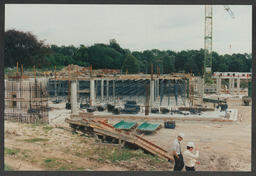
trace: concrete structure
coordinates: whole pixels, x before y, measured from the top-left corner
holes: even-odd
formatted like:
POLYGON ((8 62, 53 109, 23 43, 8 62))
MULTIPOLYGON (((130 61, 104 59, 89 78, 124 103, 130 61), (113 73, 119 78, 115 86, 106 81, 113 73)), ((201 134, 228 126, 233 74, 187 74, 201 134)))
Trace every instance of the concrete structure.
POLYGON ((231 94, 233 94, 235 93, 235 78, 231 78, 231 92, 230 90, 231 94))
POLYGON ((113 80, 113 98, 115 102, 115 80, 113 80))
POLYGON ((150 92, 149 105, 150 110, 151 110, 154 100, 154 85, 155 81, 154 80, 150 80, 150 92))
POLYGON ((78 113, 77 108, 77 81, 71 81, 71 112, 72 114, 76 114, 78 113))
POLYGON ((21 122, 28 123, 49 123, 48 112, 48 96, 46 87, 48 79, 29 79, 17 78, 15 79, 5 80, 5 90, 4 94, 5 98, 4 119, 8 120, 21 122))
POLYGON ((94 104, 95 96, 95 92, 94 79, 91 79, 90 82, 90 105, 93 106, 94 104))
POLYGON ((159 79, 157 79, 156 82, 156 98, 160 97, 159 96, 159 79))
POLYGON ((161 75, 157 77, 149 75, 141 74, 136 75, 104 76, 92 76, 88 81, 87 77, 83 78, 79 77, 80 76, 70 78, 66 77, 59 77, 50 80, 50 83, 48 87, 49 92, 54 96, 54 84, 53 84, 55 80, 59 81, 62 85, 60 86, 59 93, 60 96, 66 96, 67 92, 69 99, 71 97, 70 92, 71 85, 67 86, 67 79, 71 81, 75 80, 80 82, 80 91, 76 90, 81 93, 78 102, 85 102, 89 100, 91 107, 97 104, 108 103, 112 103, 120 105, 125 102, 129 100, 133 100, 141 105, 145 104, 146 92, 146 86, 148 86, 148 99, 147 101, 150 106, 159 106, 159 101, 161 98, 161 105, 164 106, 168 104, 172 104, 173 92, 173 85, 175 80, 181 80, 179 84, 179 90, 177 94, 183 94, 186 88, 186 81, 181 81, 186 79, 191 79, 191 77, 187 77, 187 75, 181 73, 178 75, 161 75), (171 84, 171 89, 166 85, 170 80, 171 84), (67 91, 68 86, 69 87, 69 91, 67 91), (166 99, 168 95, 169 99, 166 99), (184 91, 179 91, 182 89, 184 91))
POLYGON ((77 81, 77 100, 81 99, 80 98, 80 88, 79 81, 77 81))
POLYGON ((109 80, 106 80, 106 92, 107 100, 109 100, 109 80))
POLYGON ((219 95, 221 91, 221 80, 226 79, 230 80, 229 81, 229 91, 231 94, 235 94, 235 91, 238 95, 240 92, 240 83, 241 79, 251 79, 252 73, 250 72, 214 72, 212 77, 216 79, 217 87, 217 91, 219 95), (235 82, 237 83, 236 90, 235 89, 235 82))
POLYGON ((240 92, 240 78, 238 78, 237 81, 237 94, 241 93, 240 92))
POLYGON ((222 80, 219 76, 217 79, 216 77, 217 90, 217 94, 220 94, 221 92, 221 82, 222 80))
POLYGON ((103 102, 104 96, 104 79, 102 79, 101 82, 101 99, 103 102))

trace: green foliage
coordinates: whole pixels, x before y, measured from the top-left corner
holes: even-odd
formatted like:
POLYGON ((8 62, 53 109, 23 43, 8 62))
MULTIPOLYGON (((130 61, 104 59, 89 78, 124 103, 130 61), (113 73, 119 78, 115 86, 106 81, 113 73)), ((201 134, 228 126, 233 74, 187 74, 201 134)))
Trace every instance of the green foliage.
MULTIPOLYGON (((108 44, 97 43, 88 47, 81 44, 78 48, 72 45, 66 46, 58 46, 56 45, 46 46, 43 41, 39 41, 36 36, 28 32, 24 32, 13 30, 9 30, 5 32, 5 67, 16 67, 16 62, 22 63, 24 65, 24 69, 31 69, 35 64, 37 68, 53 70, 55 65, 59 69, 70 64, 73 64, 87 67, 92 65, 93 69, 99 69, 103 68, 110 69, 122 69, 123 72, 134 73, 142 72, 147 73, 151 73, 151 64, 154 64, 154 73, 157 73, 157 67, 160 67, 160 72, 166 74, 176 72, 181 72, 192 73, 195 75, 202 75, 204 63, 204 49, 196 50, 184 50, 179 52, 175 52, 170 50, 163 51, 156 49, 141 51, 142 52, 136 51, 130 52, 130 49, 124 49, 119 45, 115 39, 111 39, 108 44)), ((230 55, 227 54, 223 55, 222 56, 215 52, 212 53, 213 59, 213 72, 249 72, 252 67, 252 55, 246 53, 242 54, 238 53, 230 55)), ((17 69, 5 69, 5 71, 15 71, 17 69)))
POLYGON ((53 127, 49 126, 45 126, 44 125, 43 130, 47 132, 53 129, 53 127))
POLYGON ((84 170, 84 168, 82 168, 78 167, 71 163, 68 163, 67 161, 60 158, 48 158, 43 161, 43 163, 44 167, 49 170, 61 171, 76 170, 84 170))
POLYGON ((21 151, 18 149, 10 149, 6 147, 4 147, 4 153, 10 155, 15 155, 21 151))
POLYGON ((49 139, 43 138, 34 138, 30 139, 26 139, 23 141, 31 143, 38 142, 45 142, 49 141, 49 139))
POLYGON ((4 164, 4 170, 7 171, 14 171, 14 169, 8 165, 6 164, 4 164))
POLYGON ((173 56, 169 56, 167 55, 162 58, 162 63, 164 63, 163 65, 163 69, 164 73, 171 73, 175 72, 175 64, 174 66, 175 62, 175 58, 173 56))
POLYGON ((122 68, 123 72, 126 72, 127 69, 128 73, 133 73, 131 74, 135 73, 138 73, 139 69, 139 65, 137 60, 133 55, 129 54, 128 54, 125 59, 123 63, 122 68))
POLYGON ((18 62, 26 67, 35 65, 38 67, 48 66, 49 64, 45 58, 45 56, 49 55, 51 51, 50 48, 45 45, 43 41, 39 41, 36 36, 29 32, 25 32, 17 31, 12 29, 5 32, 4 43, 5 41, 5 50, 4 55, 5 67, 12 67, 16 66, 16 62, 18 62))

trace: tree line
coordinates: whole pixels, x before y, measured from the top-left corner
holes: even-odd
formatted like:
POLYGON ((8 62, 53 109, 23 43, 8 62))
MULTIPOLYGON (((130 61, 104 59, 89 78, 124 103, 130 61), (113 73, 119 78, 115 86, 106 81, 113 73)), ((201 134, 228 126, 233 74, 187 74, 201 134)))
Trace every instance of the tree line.
MULTIPOLYGON (((120 69, 124 72, 129 73, 150 73, 151 69, 151 64, 153 64, 154 73, 160 72, 165 74, 177 72, 193 73, 195 75, 202 75, 204 62, 204 49, 196 50, 184 50, 177 52, 170 50, 160 50, 156 49, 141 51, 132 51, 122 48, 115 39, 111 39, 108 44, 99 43, 89 46, 81 45, 77 47, 72 45, 68 46, 46 45, 44 41, 38 39, 35 35, 30 32, 17 31, 13 29, 5 32, 4 41, 5 41, 4 52, 4 59, 5 67, 15 67, 17 62, 23 64, 24 68, 30 68, 34 65, 38 68, 46 68, 53 69, 54 66, 61 67, 66 66, 70 64, 74 64, 82 66, 88 66, 92 65, 93 69, 99 69, 103 68, 110 69, 120 69)), ((216 52, 213 52, 213 72, 219 71, 220 72, 247 72, 251 71, 252 63, 252 58, 251 54, 245 53, 238 53, 230 55, 227 54, 221 55, 216 52)))

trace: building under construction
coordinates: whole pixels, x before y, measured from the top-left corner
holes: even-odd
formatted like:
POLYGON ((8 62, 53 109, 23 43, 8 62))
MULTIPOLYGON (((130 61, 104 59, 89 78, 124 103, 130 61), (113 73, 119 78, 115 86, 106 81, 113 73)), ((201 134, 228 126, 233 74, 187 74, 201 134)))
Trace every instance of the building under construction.
POLYGON ((48 97, 46 89, 46 79, 40 79, 40 81, 35 78, 30 78, 23 76, 10 76, 5 82, 5 105, 4 118, 8 120, 21 122, 28 123, 49 123, 48 110, 49 110, 48 105, 48 97))

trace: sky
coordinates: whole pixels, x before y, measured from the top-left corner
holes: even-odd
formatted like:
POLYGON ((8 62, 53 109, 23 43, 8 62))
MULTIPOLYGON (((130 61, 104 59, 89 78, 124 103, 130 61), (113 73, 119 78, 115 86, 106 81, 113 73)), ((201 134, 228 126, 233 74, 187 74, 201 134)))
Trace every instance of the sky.
MULTIPOLYGON (((65 45, 71 45, 78 46, 82 44, 86 46, 90 46, 96 43, 103 43, 108 44, 110 39, 115 39, 122 48, 130 49, 132 51, 140 51, 153 49, 178 51, 204 48, 204 5, 26 5, 28 4, 18 5, 9 4, 5 6, 5 30, 12 29, 31 32, 37 36, 39 40, 44 40, 46 44, 65 45)), ((252 10, 251 6, 243 5, 231 5, 230 7, 236 18, 231 18, 222 5, 213 5, 213 50, 221 54, 244 53, 251 53, 252 41, 252 10)))

